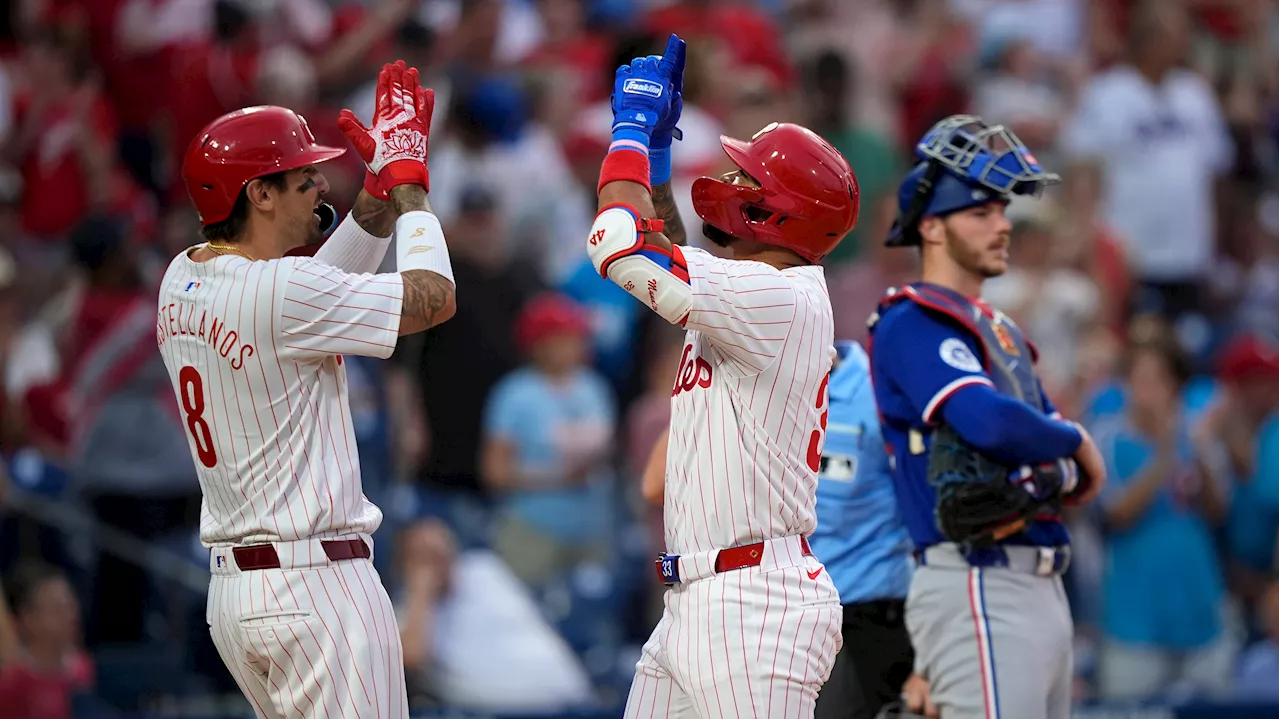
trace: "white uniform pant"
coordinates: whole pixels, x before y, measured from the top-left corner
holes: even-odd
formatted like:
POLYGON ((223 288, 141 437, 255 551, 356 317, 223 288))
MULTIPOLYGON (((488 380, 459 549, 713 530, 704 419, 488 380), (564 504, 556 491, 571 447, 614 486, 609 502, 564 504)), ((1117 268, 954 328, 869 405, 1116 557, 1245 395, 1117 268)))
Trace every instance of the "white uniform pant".
MULTIPOLYGON (((282 568, 242 571, 237 567, 230 547, 215 547, 211 552, 211 580, 206 617, 216 649, 260 719, 307 719, 324 717, 350 719, 405 719, 409 717, 402 650, 394 609, 370 559, 328 560, 318 539, 274 543, 282 568)), ((359 536, 372 548, 369 536, 359 536)))
MULTIPOLYGON (((665 593, 663 616, 643 649, 624 712, 627 719, 657 717, 771 719, 812 718, 818 691, 829 677, 836 655, 842 644, 841 624, 843 616, 838 593, 818 559, 803 554, 798 535, 766 541, 760 566, 683 579, 665 593)), ((681 568, 714 565, 713 557, 681 558, 681 568)))

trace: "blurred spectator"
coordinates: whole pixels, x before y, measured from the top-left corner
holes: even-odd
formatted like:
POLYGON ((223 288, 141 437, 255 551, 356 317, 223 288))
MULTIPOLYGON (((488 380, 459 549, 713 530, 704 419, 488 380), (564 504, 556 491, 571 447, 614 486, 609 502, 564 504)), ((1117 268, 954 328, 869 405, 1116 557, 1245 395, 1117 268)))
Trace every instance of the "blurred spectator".
POLYGON ((504 377, 492 391, 485 408, 481 469, 483 481, 499 500, 494 547, 517 577, 537 589, 585 561, 602 561, 608 557, 611 507, 611 487, 607 461, 614 444, 616 412, 608 384, 587 366, 589 325, 581 307, 561 295, 545 294, 530 300, 515 322, 516 344, 529 360, 526 366, 504 377))
POLYGON ((1008 126, 1032 149, 1037 151, 1050 149, 1057 135, 1065 105, 1063 99, 1049 81, 1045 64, 1036 52, 1032 39, 1039 34, 1038 30, 984 38, 981 57, 992 72, 978 82, 973 101, 973 111, 982 117, 1008 126))
POLYGON ((468 289, 469 301, 460 305, 453 319, 420 335, 420 341, 401 341, 395 355, 416 382, 429 428, 429 455, 417 472, 419 482, 438 489, 456 489, 479 494, 478 465, 482 411, 491 389, 502 377, 519 366, 520 359, 511 330, 525 301, 544 288, 536 273, 512 260, 498 219, 495 194, 480 185, 470 184, 460 194, 456 216, 445 230, 457 285, 468 289))
POLYGON ((688 41, 708 37, 715 38, 729 49, 737 69, 759 68, 767 71, 776 87, 785 90, 790 88, 794 72, 791 62, 780 42, 781 35, 773 19, 752 4, 733 0, 676 0, 665 6, 654 9, 641 22, 647 31, 664 39, 671 33, 676 33, 688 41))
POLYGON ((1133 15, 1129 31, 1128 55, 1125 62, 1096 76, 1086 89, 1079 108, 1063 136, 1063 149, 1077 160, 1101 165, 1102 211, 1125 243, 1130 266, 1141 285, 1135 300, 1138 310, 1160 312, 1171 318, 1203 310, 1202 284, 1215 252, 1214 182, 1231 164, 1232 150, 1217 98, 1203 78, 1178 66, 1185 57, 1188 39, 1188 19, 1181 3, 1147 0, 1133 15))
MULTIPOLYGON (((159 539, 173 532, 196 528, 200 507, 200 491, 187 444, 187 433, 156 343, 156 313, 154 292, 140 282, 135 249, 126 242, 117 223, 94 218, 77 227, 71 239, 77 261, 87 279, 67 333, 56 405, 60 409, 73 486, 101 522, 144 539, 159 539)), ((99 557, 89 624, 90 642, 137 641, 143 638, 148 582, 146 571, 135 564, 105 553, 99 557)))
POLYGON ((20 204, 21 235, 10 244, 25 270, 24 279, 33 284, 39 296, 47 296, 47 286, 68 261, 66 234, 92 211, 108 209, 115 188, 113 170, 116 128, 112 110, 90 80, 91 65, 75 38, 60 30, 43 30, 28 39, 24 48, 24 87, 17 104, 17 128, 6 149, 6 155, 22 169, 23 189, 20 204))
POLYGON ((1256 613, 1257 622, 1263 629, 1263 636, 1246 650, 1241 659, 1235 679, 1235 694, 1241 700, 1269 704, 1280 694, 1280 645, 1278 628, 1280 611, 1277 600, 1278 584, 1273 578, 1266 589, 1263 599, 1258 605, 1256 613))
POLYGON ((17 570, 8 585, 10 603, 13 608, 22 645, 22 656, 0 668, 0 716, 4 719, 71 719, 73 694, 89 689, 94 684, 94 669, 90 658, 80 647, 80 609, 70 584, 60 571, 42 565, 26 565, 17 570))
MULTIPOLYGON (((970 27, 945 10, 945 0, 918 0, 908 6, 916 9, 911 18, 919 46, 910 73, 900 84, 899 100, 901 107, 899 136, 907 143, 913 143, 938 120, 968 107, 970 94, 969 80, 973 68, 972 51, 973 39, 970 27)), ((995 123, 998 118, 985 118, 995 123)))
POLYGON ((542 29, 535 9, 529 2, 512 2, 508 0, 433 0, 422 5, 421 17, 440 37, 446 54, 451 60, 451 74, 480 75, 515 64, 540 43, 542 29))
POLYGON ((1109 470, 1102 500, 1108 543, 1104 578, 1102 627, 1105 637, 1100 656, 1100 693, 1107 700, 1138 699, 1189 692, 1220 697, 1229 685, 1233 646, 1223 626, 1225 590, 1212 532, 1226 514, 1221 490, 1191 439, 1181 392, 1190 376, 1188 361, 1170 334, 1138 336, 1128 349, 1123 368, 1129 399, 1126 411, 1093 431, 1109 470))
MULTIPOLYGON (((166 125, 169 139, 168 155, 171 168, 180 168, 185 151, 203 127, 226 112, 252 104, 260 63, 261 46, 253 12, 235 0, 215 0, 213 31, 210 37, 182 45, 174 51, 168 76, 169 81, 166 125)), ((188 202, 186 192, 176 171, 170 174, 169 198, 175 202, 188 202)))
POLYGON ((550 94, 544 102, 548 125, 559 132, 574 120, 578 108, 608 99, 609 94, 598 80, 607 71, 611 74, 615 68, 606 66, 610 59, 611 49, 608 36, 590 31, 585 25, 587 0, 536 0, 535 4, 543 27, 542 42, 520 61, 522 72, 538 77, 550 94))
POLYGON ((398 610, 405 668, 411 697, 411 704, 415 710, 425 706, 439 703, 434 653, 439 604, 450 591, 454 576, 457 550, 453 535, 445 525, 436 519, 414 523, 401 534, 397 553, 403 591, 398 610))
POLYGON ((1008 211, 1014 221, 1010 244, 1010 268, 1005 274, 988 280, 983 286, 983 299, 1010 316, 1035 344, 1038 351, 1038 373, 1049 397, 1057 397, 1071 387, 1077 367, 1076 352, 1084 332, 1098 314, 1100 293, 1089 277, 1056 260, 1053 207, 1042 200, 1027 206, 1011 205, 1008 211))
POLYGON ((411 710, 440 706, 483 712, 544 712, 562 716, 569 709, 588 706, 592 699, 587 675, 566 644, 543 619, 529 595, 509 569, 488 550, 476 549, 457 553, 450 532, 437 522, 424 522, 407 529, 402 541, 399 561, 406 588, 396 606, 411 689, 411 710))
POLYGON ((1084 28, 1088 0, 948 0, 949 6, 978 26, 980 34, 987 36, 1018 36, 1027 38, 1032 42, 1034 51, 1058 61, 1068 61, 1078 52, 1084 28))
POLYGON ((1228 548, 1233 564, 1234 588, 1248 601, 1256 601, 1261 595, 1275 564, 1280 512, 1280 468, 1277 457, 1280 452, 1280 423, 1277 419, 1277 397, 1280 393, 1280 359, 1275 348, 1251 337, 1240 337, 1225 348, 1219 362, 1219 388, 1211 405, 1203 412, 1195 439, 1208 451, 1220 451, 1224 457, 1224 474, 1234 480, 1229 514, 1225 529, 1228 548))
POLYGON ((493 193, 496 228, 507 253, 522 261, 548 284, 559 280, 581 252, 581 238, 587 234, 594 215, 594 204, 586 201, 569 168, 560 145, 545 127, 529 121, 528 96, 513 79, 496 76, 482 79, 473 85, 458 89, 448 125, 450 132, 431 146, 432 205, 446 226, 458 215, 462 190, 479 185, 493 193))
MULTIPOLYGON (((806 100, 811 113, 805 125, 827 139, 845 158, 856 173, 862 211, 873 214, 885 197, 896 195, 896 188, 906 163, 889 138, 877 131, 856 124, 857 109, 849 99, 857 96, 852 73, 841 55, 832 49, 817 54, 803 69, 803 83, 808 96, 806 100)), ((874 237, 868 228, 879 229, 873 217, 862 217, 856 226, 827 257, 827 265, 843 262, 862 254, 871 242, 880 242, 882 238, 874 237)))
POLYGON ((451 81, 443 72, 438 38, 433 30, 412 17, 414 1, 383 3, 358 18, 356 27, 340 36, 336 45, 320 62, 322 68, 332 65, 328 73, 343 72, 354 75, 355 69, 363 69, 364 73, 354 78, 357 86, 344 100, 343 107, 350 109, 366 126, 371 126, 375 107, 377 74, 382 64, 401 60, 418 69, 422 86, 433 89, 435 97, 431 126, 433 137, 438 137, 450 114, 451 98, 451 81))

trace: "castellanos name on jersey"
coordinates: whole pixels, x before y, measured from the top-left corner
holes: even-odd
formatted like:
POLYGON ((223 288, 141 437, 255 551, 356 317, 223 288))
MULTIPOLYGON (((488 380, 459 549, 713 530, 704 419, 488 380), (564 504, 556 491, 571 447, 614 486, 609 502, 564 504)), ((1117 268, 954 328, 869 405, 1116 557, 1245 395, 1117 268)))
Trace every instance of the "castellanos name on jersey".
POLYGON ((898 509, 888 456, 882 439, 869 372, 869 358, 857 342, 836 342, 837 360, 828 384, 829 417, 817 492, 817 527, 810 539, 811 548, 828 570, 844 605, 882 599, 902 599, 908 592, 913 564, 910 539, 898 509))

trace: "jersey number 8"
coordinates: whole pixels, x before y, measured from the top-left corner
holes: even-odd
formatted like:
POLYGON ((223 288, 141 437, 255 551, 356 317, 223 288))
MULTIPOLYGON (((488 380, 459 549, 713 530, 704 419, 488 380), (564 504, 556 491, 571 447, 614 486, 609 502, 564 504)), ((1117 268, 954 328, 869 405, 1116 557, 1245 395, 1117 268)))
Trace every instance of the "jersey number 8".
POLYGON ((202 376, 194 367, 186 366, 179 371, 179 382, 181 393, 181 404, 186 417, 186 424, 194 440, 197 457, 205 467, 212 468, 218 463, 210 428, 204 418, 205 400, 202 376))

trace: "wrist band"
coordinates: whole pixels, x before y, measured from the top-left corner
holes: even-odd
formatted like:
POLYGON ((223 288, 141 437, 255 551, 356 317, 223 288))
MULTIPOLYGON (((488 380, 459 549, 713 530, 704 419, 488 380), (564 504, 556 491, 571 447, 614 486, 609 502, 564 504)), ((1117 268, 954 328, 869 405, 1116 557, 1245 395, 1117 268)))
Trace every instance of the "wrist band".
POLYGON ((615 129, 608 153, 603 162, 597 187, 597 194, 608 183, 616 181, 631 181, 643 186, 651 192, 649 150, 647 143, 648 136, 633 129, 624 127, 615 129))
POLYGON ((455 282, 445 239, 440 223, 433 213, 422 211, 412 211, 402 215, 397 219, 395 232, 397 260, 397 271, 402 272, 409 270, 426 270, 442 275, 451 282, 455 282))
POLYGON ((661 185, 670 181, 672 172, 671 146, 663 148, 649 148, 649 179, 651 187, 661 185))

